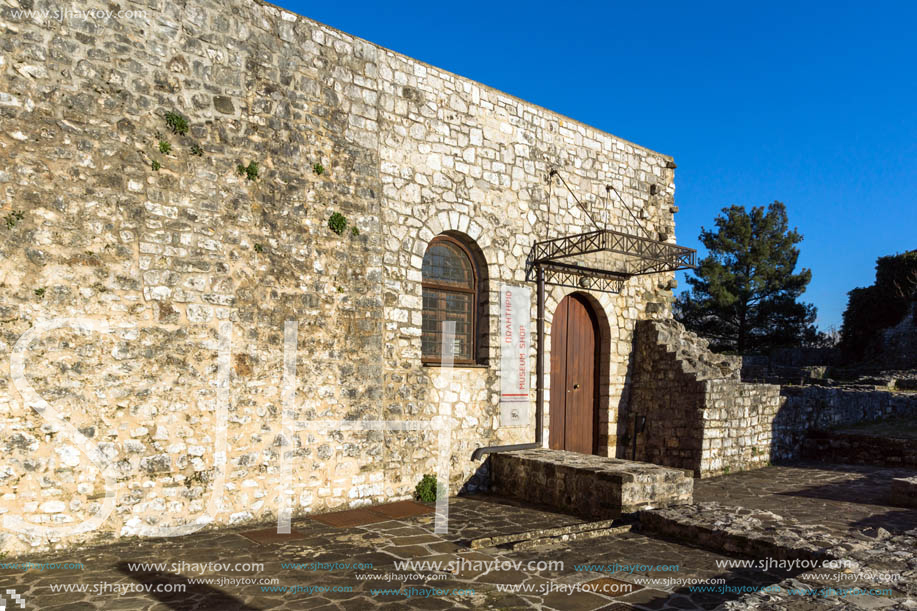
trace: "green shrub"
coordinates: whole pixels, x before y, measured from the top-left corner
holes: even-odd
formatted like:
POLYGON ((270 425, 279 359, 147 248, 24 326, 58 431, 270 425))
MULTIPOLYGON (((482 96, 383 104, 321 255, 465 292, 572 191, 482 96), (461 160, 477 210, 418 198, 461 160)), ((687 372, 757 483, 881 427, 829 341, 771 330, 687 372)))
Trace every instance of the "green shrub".
POLYGON ((159 143, 159 149, 160 153, 165 154, 170 153, 171 149, 171 145, 168 141, 160 140, 159 143))
POLYGON ((313 166, 313 169, 316 175, 322 175, 324 171, 324 167, 319 163, 315 163, 313 166))
POLYGON ((347 221, 345 217, 341 214, 335 211, 329 218, 328 223, 329 228, 340 236, 343 233, 347 226, 347 221))
POLYGON ((422 502, 434 502, 437 497, 437 480, 435 475, 430 474, 426 474, 417 485, 415 489, 415 498, 422 502))

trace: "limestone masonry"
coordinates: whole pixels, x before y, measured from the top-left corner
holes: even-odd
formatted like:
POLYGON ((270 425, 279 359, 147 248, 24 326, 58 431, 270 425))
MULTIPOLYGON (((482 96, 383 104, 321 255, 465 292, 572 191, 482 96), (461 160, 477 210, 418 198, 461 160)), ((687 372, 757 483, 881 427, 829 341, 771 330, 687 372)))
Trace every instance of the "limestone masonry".
MULTIPOLYGON (((51 2, 4 2, 0 8, 0 256, 0 509, 4 519, 1 549, 14 553, 94 539, 159 533, 163 527, 273 520, 285 495, 297 515, 408 497, 422 474, 434 472, 437 431, 323 430, 298 427, 285 447, 281 433, 285 323, 297 323, 295 421, 430 421, 438 412, 451 415, 451 491, 465 485, 480 465, 469 458, 476 447, 534 440, 534 380, 528 427, 502 427, 499 421, 499 286, 525 286, 525 260, 534 241, 596 229, 585 213, 548 173, 556 167, 600 226, 636 233, 636 224, 618 200, 606 198, 605 185, 613 185, 654 238, 674 243, 673 160, 507 95, 272 6, 252 0, 173 2, 121 2, 130 17, 53 19, 19 9, 53 9, 51 2), (422 262, 430 240, 443 233, 459 238, 479 257, 482 297, 475 318, 484 325, 474 365, 455 369, 456 391, 442 391, 440 369, 422 363, 422 262), (280 478, 280 451, 290 453, 291 485, 280 478), (328 227, 332 213, 342 214, 348 225, 339 236, 328 227), (92 525, 76 535, 54 529, 85 523, 92 525)), ((632 277, 619 294, 592 293, 603 322, 607 370, 599 371, 599 453, 618 453, 617 428, 637 320, 669 317, 673 274, 632 277)), ((568 290, 548 287, 546 347, 554 310, 568 290)), ((109 3, 87 0, 81 10, 110 10, 109 3)))

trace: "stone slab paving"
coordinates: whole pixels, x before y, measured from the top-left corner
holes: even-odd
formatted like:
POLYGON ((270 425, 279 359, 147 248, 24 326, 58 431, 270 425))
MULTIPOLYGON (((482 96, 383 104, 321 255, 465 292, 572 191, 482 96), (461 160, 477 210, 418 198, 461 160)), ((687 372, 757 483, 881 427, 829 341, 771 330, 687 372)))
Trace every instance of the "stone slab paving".
MULTIPOLYGON (((36 562, 81 562, 84 569, 0 569, 0 589, 14 589, 26 599, 26 609, 58 610, 135 609, 144 611, 232 609, 253 610, 280 609, 638 609, 643 610, 714 609, 732 601, 733 608, 822 608, 801 596, 777 601, 734 593, 691 593, 682 580, 722 580, 723 589, 791 584, 795 573, 778 569, 722 568, 716 563, 737 558, 637 530, 602 538, 551 543, 531 550, 512 550, 505 547, 468 548, 470 540, 528 531, 574 527, 585 520, 501 498, 478 496, 451 499, 449 534, 434 534, 434 515, 416 515, 358 525, 334 526, 315 519, 293 520, 295 536, 278 538, 246 532, 272 528, 270 524, 208 531, 173 539, 129 539, 107 546, 18 559, 36 562), (396 570, 396 560, 465 562, 454 570, 396 570), (186 585, 186 592, 120 592, 116 589, 141 585, 156 588, 165 584, 186 585), (629 592, 569 590, 576 585, 613 586, 624 584, 629 592), (261 570, 214 567, 212 563, 263 563, 261 570), (84 585, 85 592, 53 592, 51 585, 84 585), (563 561, 563 569, 529 566, 527 562, 563 561), (485 567, 481 562, 522 561, 519 567, 485 567), (324 563, 294 568, 288 563, 324 563), (657 566, 677 564, 677 572, 657 566), (644 578, 657 579, 656 583, 637 583, 644 578), (275 579, 271 584, 258 583, 262 579, 275 579), (132 566, 144 562, 162 566, 132 566), (202 577, 210 582, 190 583, 202 577), (524 590, 506 591, 512 585, 524 590)), ((803 523, 822 524, 828 533, 843 535, 864 525, 884 537, 876 526, 892 531, 913 528, 914 511, 881 505, 884 482, 903 475, 902 471, 820 466, 777 467, 696 482, 696 494, 718 496, 723 504, 736 504, 793 516, 803 523)), ((869 597, 876 606, 900 605, 905 602, 869 597)), ((863 600, 843 602, 863 608, 863 600)))
MULTIPOLYGON (((489 497, 454 498, 450 505, 450 533, 442 535, 433 534, 434 516, 424 515, 348 527, 336 527, 309 519, 293 520, 295 536, 275 541, 259 535, 262 545, 241 534, 268 528, 222 529, 171 539, 134 539, 107 546, 26 558, 33 562, 82 562, 83 570, 0 570, 0 588, 12 588, 25 597, 28 609, 130 609, 164 611, 168 609, 475 609, 674 609, 713 608, 723 597, 691 594, 675 584, 638 587, 625 597, 566 590, 577 584, 620 581, 631 585, 640 577, 706 579, 724 574, 715 564, 727 556, 635 533, 564 543, 522 552, 499 548, 469 549, 466 542, 479 537, 582 524, 580 519, 489 497), (395 571, 396 560, 464 562, 456 571, 395 571), (116 589, 140 585, 157 587, 163 584, 187 585, 186 592, 121 593, 116 589), (276 586, 301 586, 304 591, 264 591, 259 583, 239 584, 229 580, 277 578, 276 586), (233 563, 263 563, 263 570, 227 570, 201 564, 233 563), (495 561, 522 561, 521 569, 476 565, 475 561, 495 561), (564 569, 539 570, 527 562, 562 560, 564 569), (53 592, 51 585, 72 584, 86 586, 86 593, 53 592), (469 590, 463 594, 429 595, 429 588, 469 590), (284 567, 284 563, 324 563, 321 569, 284 567), (528 586, 529 592, 500 592, 498 585, 528 586), (662 563, 679 565, 679 572, 647 570, 662 563), (307 591, 311 588, 332 588, 338 586, 349 591, 307 591), (135 567, 132 563, 165 563, 158 567, 135 567), (189 583, 189 578, 210 578, 210 583, 189 583), (373 592, 386 589, 402 589, 402 594, 373 592), (348 563, 350 568, 332 568, 329 563, 348 563), (621 566, 581 568, 578 564, 621 566), (354 563, 371 564, 372 569, 354 567, 354 563), (635 570, 624 565, 647 565, 635 570)), ((729 575, 730 583, 761 584, 777 582, 782 575, 740 570, 729 575)))
POLYGON ((840 571, 799 573, 779 583, 782 592, 745 594, 734 600, 724 602, 722 608, 732 610, 830 609, 839 611, 858 609, 917 609, 917 509, 902 507, 901 499, 896 497, 896 482, 914 480, 915 470, 857 465, 835 465, 820 463, 802 463, 790 466, 778 466, 700 481, 695 484, 695 506, 680 512, 685 525, 696 530, 740 533, 746 538, 757 529, 759 540, 770 538, 777 547, 793 548, 798 557, 825 556, 854 562, 844 575, 831 575, 840 571), (816 593, 808 595, 788 595, 792 588, 816 593), (720 515, 724 506, 742 507, 724 515, 720 515), (897 582, 885 580, 890 575, 902 575, 897 582), (861 595, 863 591, 884 592, 878 595, 861 595))
POLYGON ((859 531, 880 527, 890 531, 903 532, 917 527, 917 509, 891 505, 893 479, 917 476, 917 470, 856 465, 836 465, 820 463, 801 463, 793 466, 775 466, 708 479, 695 481, 694 496, 695 503, 710 502, 772 511, 785 516, 791 516, 802 523, 817 524, 838 532, 859 531))

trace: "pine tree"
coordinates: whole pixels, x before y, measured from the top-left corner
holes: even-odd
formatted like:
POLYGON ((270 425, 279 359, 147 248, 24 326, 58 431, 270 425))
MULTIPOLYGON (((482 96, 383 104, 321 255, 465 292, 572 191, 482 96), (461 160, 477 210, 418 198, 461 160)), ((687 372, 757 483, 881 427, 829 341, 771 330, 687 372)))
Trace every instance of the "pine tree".
POLYGON ((796 246, 804 237, 795 229, 789 230, 785 204, 776 201, 768 206, 753 207, 750 213, 742 206, 725 207, 715 220, 716 231, 702 228, 699 238, 709 253, 699 264, 694 276, 688 279, 691 290, 680 295, 675 304, 675 317, 689 329, 710 340, 712 349, 740 353, 763 352, 775 347, 809 344, 817 340, 817 333, 813 325, 816 314, 815 306, 797 301, 812 278, 808 268, 795 273, 799 250, 796 246))

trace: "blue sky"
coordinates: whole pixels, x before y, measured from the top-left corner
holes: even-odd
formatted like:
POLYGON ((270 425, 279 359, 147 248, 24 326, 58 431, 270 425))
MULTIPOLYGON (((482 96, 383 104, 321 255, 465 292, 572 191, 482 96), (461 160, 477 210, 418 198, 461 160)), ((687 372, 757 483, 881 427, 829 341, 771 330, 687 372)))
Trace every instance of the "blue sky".
POLYGON ((917 247, 917 2, 746 3, 742 2, 448 3, 335 2, 311 3, 281 0, 278 5, 381 45, 502 90, 676 158, 677 242, 697 249, 700 226, 711 227, 718 210, 729 205, 765 205, 776 199, 787 204, 790 223, 805 235, 799 264, 813 270, 813 279, 804 298, 818 306, 820 328, 840 324, 848 289, 872 283, 876 257, 917 247))

